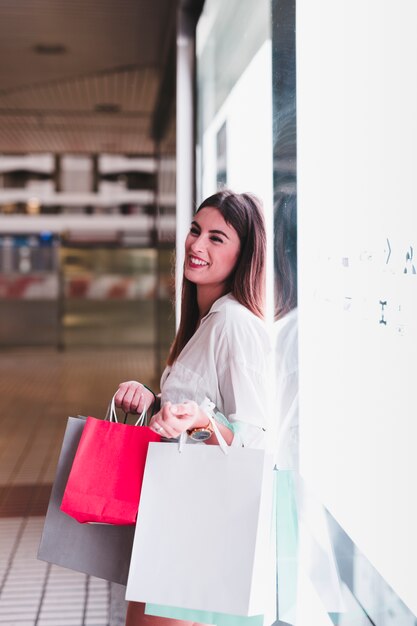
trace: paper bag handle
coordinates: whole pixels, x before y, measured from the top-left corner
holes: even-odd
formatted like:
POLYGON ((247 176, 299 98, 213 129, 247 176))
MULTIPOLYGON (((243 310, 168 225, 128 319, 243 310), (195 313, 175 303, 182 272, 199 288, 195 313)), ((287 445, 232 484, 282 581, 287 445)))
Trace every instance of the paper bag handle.
MULTIPOLYGON (((118 423, 115 405, 115 393, 110 402, 106 415, 105 419, 113 422, 118 423)), ((146 404, 143 410, 137 421, 136 420, 135 426, 141 426, 145 425, 147 409, 146 404)))

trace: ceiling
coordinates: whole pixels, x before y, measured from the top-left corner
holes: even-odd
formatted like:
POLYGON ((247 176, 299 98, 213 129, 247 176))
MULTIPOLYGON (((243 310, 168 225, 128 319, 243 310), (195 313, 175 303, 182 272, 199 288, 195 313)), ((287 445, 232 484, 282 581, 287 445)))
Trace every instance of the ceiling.
POLYGON ((0 6, 0 153, 52 152, 57 153, 116 153, 149 155, 154 153, 154 134, 158 110, 167 111, 166 103, 161 107, 161 100, 175 98, 172 92, 173 78, 166 75, 175 71, 175 31, 177 0, 2 0, 0 6))

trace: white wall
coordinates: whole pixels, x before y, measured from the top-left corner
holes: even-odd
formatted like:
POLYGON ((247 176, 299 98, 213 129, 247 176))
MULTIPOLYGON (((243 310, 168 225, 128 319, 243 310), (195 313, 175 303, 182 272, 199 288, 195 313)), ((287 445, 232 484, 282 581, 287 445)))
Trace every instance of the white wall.
POLYGON ((412 273, 417 267, 417 3, 413 0, 394 2, 375 0, 297 0, 297 66, 300 338, 301 474, 361 550, 413 612, 417 615, 417 597, 414 568, 417 558, 417 377, 417 274, 412 273))

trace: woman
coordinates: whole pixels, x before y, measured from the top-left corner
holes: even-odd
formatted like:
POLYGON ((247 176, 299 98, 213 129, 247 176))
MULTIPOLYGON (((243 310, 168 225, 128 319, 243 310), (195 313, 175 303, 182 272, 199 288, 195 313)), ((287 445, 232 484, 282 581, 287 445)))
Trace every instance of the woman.
MULTIPOLYGON (((161 380, 161 407, 155 406, 159 399, 143 385, 135 381, 129 381, 121 384, 115 398, 116 405, 129 412, 141 412, 145 406, 157 410, 150 423, 151 428, 166 438, 176 438, 186 430, 193 439, 199 439, 210 445, 218 443, 207 416, 200 406, 206 398, 214 402, 220 413, 228 419, 217 425, 227 443, 233 446, 261 447, 265 446, 267 384, 269 341, 263 322, 265 243, 265 227, 259 200, 251 194, 236 194, 225 189, 206 199, 197 210, 185 243, 185 254, 180 325, 168 357, 167 365, 161 380)), ((187 622, 144 615, 144 604, 129 602, 127 626, 186 624, 187 622)))
POLYGON ((277 410, 278 441, 275 447, 277 466, 281 469, 298 470, 298 366, 297 281, 297 199, 295 194, 281 194, 275 203, 274 218, 274 259, 275 293, 275 387, 274 404, 277 410))

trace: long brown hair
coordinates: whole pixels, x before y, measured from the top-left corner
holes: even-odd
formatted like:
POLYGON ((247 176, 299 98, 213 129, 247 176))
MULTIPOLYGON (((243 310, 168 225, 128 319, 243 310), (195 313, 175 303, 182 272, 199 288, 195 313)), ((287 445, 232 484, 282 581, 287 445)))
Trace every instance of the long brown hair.
POLYGON ((297 306, 297 199, 295 194, 287 194, 283 193, 276 199, 274 213, 274 261, 275 283, 275 319, 280 319, 297 306))
MULTIPOLYGON (((261 202, 255 195, 248 193, 237 194, 225 189, 218 192, 204 200, 198 208, 197 212, 206 207, 210 207, 218 209, 225 221, 236 230, 240 241, 240 253, 234 269, 228 280, 227 292, 229 290, 236 300, 259 317, 263 318, 264 310, 266 236, 261 202)), ((197 286, 183 276, 181 306, 181 317, 179 327, 167 360, 168 365, 172 365, 196 330, 199 314, 197 299, 197 286)))

